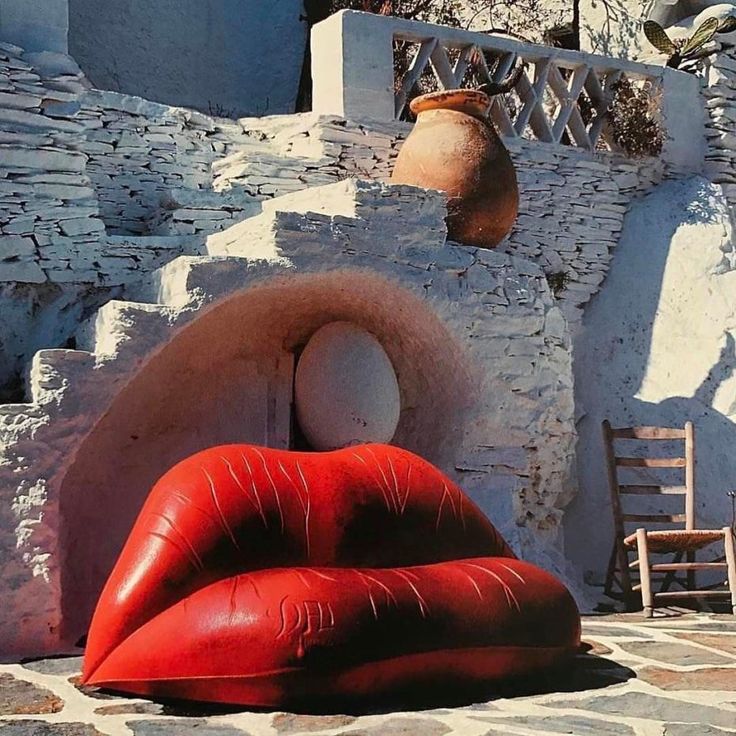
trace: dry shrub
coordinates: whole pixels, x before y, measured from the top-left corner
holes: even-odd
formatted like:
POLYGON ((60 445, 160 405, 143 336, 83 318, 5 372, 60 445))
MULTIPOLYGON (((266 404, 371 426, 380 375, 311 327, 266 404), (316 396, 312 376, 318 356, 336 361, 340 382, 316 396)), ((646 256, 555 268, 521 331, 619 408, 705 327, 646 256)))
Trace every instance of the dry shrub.
POLYGON ((607 112, 609 135, 614 145, 633 157, 657 156, 661 153, 664 141, 664 131, 660 121, 661 93, 649 81, 637 86, 628 77, 623 77, 612 86, 614 95, 607 112))

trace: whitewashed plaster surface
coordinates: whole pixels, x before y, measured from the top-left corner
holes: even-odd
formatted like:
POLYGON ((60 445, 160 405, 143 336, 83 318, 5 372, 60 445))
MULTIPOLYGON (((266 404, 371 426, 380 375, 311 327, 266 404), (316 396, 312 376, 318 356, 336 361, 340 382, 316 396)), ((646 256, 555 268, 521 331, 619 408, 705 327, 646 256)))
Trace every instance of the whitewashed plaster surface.
POLYGON ((230 117, 294 112, 307 34, 302 0, 281 0, 269 2, 262 0, 119 0, 104 2, 97 0, 69 0, 69 49, 96 87, 140 96, 170 104, 186 106, 230 117))
MULTIPOLYGON (((223 120, 121 94, 90 89, 87 80, 67 56, 28 53, 8 44, 0 48, 0 71, 6 74, 0 114, 0 191, 2 198, 0 281, 59 284, 58 293, 78 294, 77 284, 85 284, 78 309, 85 314, 99 304, 98 291, 118 290, 180 254, 202 254, 205 236, 259 212, 263 202, 279 195, 332 182, 350 175, 385 180, 410 126, 401 123, 349 122, 333 116, 309 114, 223 120)), ((547 274, 565 274, 564 287, 558 294, 566 318, 576 323, 582 307, 604 277, 629 200, 661 178, 661 166, 649 160, 636 162, 609 155, 593 156, 571 148, 515 140, 509 147, 518 167, 521 192, 521 218, 503 249, 538 262, 547 274)), ((0 321, 0 337, 7 355, 0 366, 0 385, 17 382, 17 373, 39 345, 31 336, 37 330, 50 338, 49 324, 59 324, 48 346, 63 346, 72 338, 71 326, 43 308, 54 301, 45 295, 36 300, 5 290, 6 313, 23 311, 25 325, 38 325, 25 343, 9 320, 0 321)))
POLYGON ((187 106, 225 116, 291 113, 295 107, 307 33, 302 0, 280 0, 271 3, 260 0, 118 0, 103 2, 96 0, 0 0, 0 39, 34 51, 71 52, 96 87, 145 97, 170 104, 187 106))
MULTIPOLYGON (((569 556, 588 572, 588 578, 601 581, 611 547, 612 525, 600 424, 606 417, 616 426, 646 425, 683 426, 687 419, 694 421, 696 432, 696 516, 704 528, 719 528, 731 521, 730 501, 725 494, 736 486, 736 299, 736 255, 732 235, 729 206, 720 186, 701 178, 665 183, 631 207, 609 276, 584 313, 583 330, 576 338, 574 355, 579 441, 578 451, 580 491, 565 517, 569 556)), ((682 496, 663 499, 682 504, 682 496)))
POLYGON ((67 56, 28 54, 8 44, 0 45, 5 95, 0 111, 0 190, 2 197, 0 280, 4 282, 0 339, 13 349, 2 370, 15 371, 44 340, 47 348, 33 358, 25 403, 0 406, 4 452, 0 468, 3 586, 14 592, 0 625, 17 651, 49 649, 82 633, 91 604, 145 494, 156 476, 188 452, 222 441, 286 442, 284 397, 290 396, 290 351, 326 320, 349 318, 379 336, 398 372, 403 409, 396 439, 457 477, 522 555, 576 582, 563 551, 561 519, 575 492, 573 402, 569 329, 606 276, 630 202, 667 173, 658 164, 519 140, 509 147, 520 172, 520 221, 501 250, 488 252, 445 243, 444 203, 436 193, 342 181, 351 175, 385 180, 409 127, 403 124, 349 121, 315 114, 226 121, 116 93, 95 91, 67 56), (111 301, 75 336, 72 326, 110 296, 143 301, 111 301), (555 302, 544 275, 567 275, 555 302), (104 530, 97 523, 99 508, 118 510, 104 530), (182 384, 196 401, 180 402, 177 390, 182 384), (242 405, 229 401, 232 389, 249 397, 242 405), (211 382, 213 358, 223 379, 211 382), (259 289, 270 278, 274 291, 259 289))
POLYGON ((68 0, 0 0, 0 40, 8 41, 21 46, 31 51, 50 51, 67 53, 68 17, 68 0))

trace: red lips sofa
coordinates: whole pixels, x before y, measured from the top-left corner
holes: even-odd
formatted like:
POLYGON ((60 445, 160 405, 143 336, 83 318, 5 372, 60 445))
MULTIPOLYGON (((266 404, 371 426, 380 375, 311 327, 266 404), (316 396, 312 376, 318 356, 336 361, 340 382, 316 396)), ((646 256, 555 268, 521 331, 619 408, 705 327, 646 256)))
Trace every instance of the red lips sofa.
POLYGON ((88 684, 140 695, 281 708, 319 702, 378 699, 396 692, 424 692, 429 688, 486 686, 560 664, 579 647, 580 621, 576 605, 566 588, 553 576, 517 558, 489 521, 455 484, 425 460, 393 446, 367 445, 326 453, 300 453, 240 445, 211 448, 179 463, 156 484, 144 506, 97 605, 88 638, 82 679, 88 684))

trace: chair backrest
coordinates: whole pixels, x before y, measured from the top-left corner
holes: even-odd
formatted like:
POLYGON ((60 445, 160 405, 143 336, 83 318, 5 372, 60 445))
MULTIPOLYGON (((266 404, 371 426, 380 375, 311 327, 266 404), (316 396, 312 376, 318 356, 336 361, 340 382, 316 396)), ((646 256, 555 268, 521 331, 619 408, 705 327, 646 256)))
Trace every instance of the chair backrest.
POLYGON ((627 535, 626 524, 633 524, 639 527, 655 524, 683 523, 685 529, 694 529, 696 525, 694 497, 695 469, 694 425, 688 421, 682 429, 646 426, 613 428, 607 419, 602 425, 615 527, 617 538, 622 539, 627 535), (628 513, 623 509, 622 496, 629 495, 641 496, 668 495, 682 495, 684 499, 684 513, 660 513, 652 514, 628 513), (656 457, 642 457, 638 452, 633 455, 621 454, 623 442, 618 440, 624 441, 629 450, 644 443, 667 441, 671 443, 682 440, 684 447, 676 457, 662 457, 660 452, 656 457), (672 469, 682 469, 684 485, 673 485, 671 480, 662 483, 651 479, 661 469, 668 471, 672 469), (646 470, 650 477, 640 482, 621 480, 619 472, 621 468, 646 470))

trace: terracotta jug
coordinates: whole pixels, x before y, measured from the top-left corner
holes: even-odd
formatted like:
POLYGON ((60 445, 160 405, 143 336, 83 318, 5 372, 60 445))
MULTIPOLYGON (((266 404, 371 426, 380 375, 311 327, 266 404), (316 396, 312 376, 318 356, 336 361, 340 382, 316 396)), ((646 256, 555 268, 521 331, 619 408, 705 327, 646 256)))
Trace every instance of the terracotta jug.
POLYGON ((448 237, 461 243, 489 248, 496 246, 509 232, 518 214, 519 195, 515 169, 508 152, 487 117, 491 101, 489 96, 477 90, 458 89, 435 92, 415 98, 409 105, 418 121, 400 150, 391 178, 392 183, 407 184, 446 191, 448 198, 448 237))

